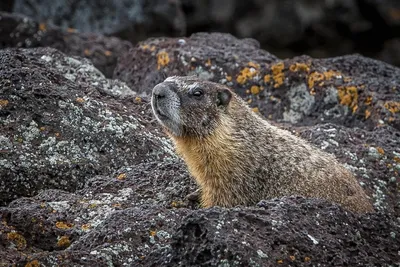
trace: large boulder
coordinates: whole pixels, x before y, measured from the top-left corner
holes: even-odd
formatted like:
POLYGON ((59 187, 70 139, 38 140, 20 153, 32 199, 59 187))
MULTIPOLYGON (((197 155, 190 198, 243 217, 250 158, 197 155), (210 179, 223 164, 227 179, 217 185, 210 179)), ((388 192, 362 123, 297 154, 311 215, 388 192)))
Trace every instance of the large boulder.
POLYGON ((133 46, 130 42, 122 40, 116 37, 108 37, 100 34, 80 32, 78 30, 70 28, 69 29, 61 28, 50 23, 36 21, 26 16, 15 14, 0 12, 0 49, 11 47, 29 48, 38 47, 52 47, 69 55, 84 57, 90 59, 96 68, 102 72, 107 77, 111 77, 117 62, 118 57, 127 52, 133 46))
POLYGON ((398 69, 380 62, 356 56, 319 60, 303 57, 283 61, 259 48, 256 42, 250 39, 240 40, 225 34, 199 34, 189 38, 156 38, 142 43, 122 57, 114 76, 124 81, 106 79, 88 60, 70 56, 49 48, 0 50, 0 198, 0 264, 8 266, 53 266, 62 265, 85 266, 274 266, 278 264, 296 266, 317 265, 364 266, 394 265, 399 262, 400 208, 399 203, 400 137, 397 110, 383 110, 387 101, 397 102, 398 69), (353 172, 370 197, 377 213, 356 215, 325 201, 294 196, 261 201, 253 207, 219 208, 202 209, 185 197, 197 189, 183 162, 174 153, 171 144, 152 115, 148 97, 152 86, 165 76, 175 74, 195 74, 203 78, 228 84, 268 118, 268 108, 272 111, 271 122, 286 128, 333 154, 353 172), (371 108, 371 115, 365 120, 358 119, 357 112, 366 105, 371 108), (353 80, 366 86, 355 91, 348 84, 353 80), (362 90, 376 93, 364 104, 362 90), (309 113, 300 110, 305 106, 314 111, 309 113), (272 101, 279 96, 281 105, 272 101), (331 109, 338 110, 336 116, 330 113, 331 109))
POLYGON ((179 0, 166 1, 164 0, 144 0, 134 1, 130 0, 108 1, 57 0, 55 1, 41 0, 14 0, 12 12, 26 15, 38 21, 50 23, 57 25, 64 28, 73 28, 88 33, 97 33, 108 35, 118 36, 133 42, 153 36, 165 35, 170 36, 175 36, 184 34, 186 30, 186 23, 184 14, 182 11, 179 0))

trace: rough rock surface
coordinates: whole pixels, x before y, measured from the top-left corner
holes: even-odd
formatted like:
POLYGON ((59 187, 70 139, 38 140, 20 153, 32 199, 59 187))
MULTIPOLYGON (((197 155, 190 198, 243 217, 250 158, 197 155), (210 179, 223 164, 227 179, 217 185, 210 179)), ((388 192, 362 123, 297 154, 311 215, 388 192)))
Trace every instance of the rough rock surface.
POLYGON ((174 36, 185 34, 186 26, 185 17, 181 9, 179 0, 173 0, 169 1, 161 0, 144 0, 96 1, 66 0, 47 1, 49 0, 14 0, 13 12, 26 15, 36 20, 55 24, 64 28, 74 28, 87 33, 98 33, 123 37, 135 43, 150 36, 157 36, 161 35, 174 36))
POLYGON ((19 47, 23 48, 44 47, 53 47, 68 55, 84 57, 90 59, 96 68, 100 70, 106 77, 111 77, 117 62, 117 58, 128 51, 132 46, 130 42, 121 40, 115 37, 107 37, 103 35, 94 33, 81 33, 76 30, 71 28, 65 29, 49 24, 42 22, 37 22, 25 16, 21 15, 0 12, 0 49, 8 47, 19 47))
POLYGON ((143 161, 153 161, 165 157, 175 157, 163 140, 149 132, 152 126, 147 126, 149 119, 148 113, 140 114, 142 108, 136 102, 134 92, 123 83, 115 80, 108 80, 86 60, 68 57, 54 49, 23 50, 0 50, 1 126, 0 142, 1 146, 0 177, 14 177, 0 180, 1 193, 0 201, 1 205, 16 197, 34 195, 42 188, 57 188, 72 191, 82 186, 87 179, 97 174, 108 174, 121 166, 136 164, 143 161))
POLYGON ((258 43, 251 39, 240 40, 228 34, 212 33, 197 33, 188 38, 154 38, 140 43, 120 60, 115 70, 114 77, 124 81, 129 85, 143 90, 148 94, 152 88, 161 79, 160 70, 167 75, 193 74, 204 78, 229 85, 267 118, 282 122, 289 122, 296 125, 311 125, 323 122, 332 122, 348 126, 355 126, 371 130, 377 126, 390 125, 398 130, 400 129, 400 69, 382 62, 356 55, 322 59, 315 59, 305 56, 285 60, 281 60, 265 51, 259 49, 258 43))
POLYGON ((255 38, 260 42, 263 48, 283 58, 304 54, 316 57, 338 56, 357 52, 370 57, 386 60, 391 64, 400 65, 399 57, 388 57, 384 55, 391 51, 399 55, 400 47, 387 45, 400 36, 400 2, 396 0, 333 0, 329 1, 309 0, 271 0, 267 1, 251 0, 245 2, 240 0, 216 0, 200 1, 182 0, 182 7, 187 18, 187 34, 195 33, 200 31, 209 32, 228 32, 241 38, 255 38))
MULTIPOLYGON (((257 43, 251 40, 238 40, 228 35, 200 34, 191 39, 151 39, 130 51, 139 57, 130 66, 128 54, 115 72, 118 77, 134 77, 126 80, 134 92, 122 81, 108 80, 85 59, 71 57, 49 48, 0 50, 0 194, 2 203, 0 209, 0 266, 59 266, 277 266, 333 266, 395 266, 399 264, 400 194, 400 134, 398 128, 383 117, 373 119, 385 121, 377 126, 353 118, 352 108, 341 102, 338 88, 328 80, 313 82, 317 85, 314 96, 309 86, 309 76, 306 64, 279 71, 279 59, 257 47, 257 43), (371 197, 377 212, 373 214, 355 215, 325 201, 292 197, 262 201, 254 207, 200 209, 185 196, 197 189, 181 160, 174 155, 171 145, 152 116, 147 97, 137 97, 147 92, 163 73, 170 74, 196 74, 204 78, 231 84, 234 89, 244 97, 249 97, 248 90, 261 109, 271 104, 261 101, 260 92, 267 94, 281 90, 281 103, 301 103, 328 90, 337 90, 328 106, 322 97, 313 100, 322 113, 334 107, 350 110, 348 115, 337 119, 326 117, 323 122, 307 115, 297 122, 282 125, 316 145, 334 154, 353 172, 371 197), (288 91, 302 86, 306 88, 299 99, 288 91), (270 81, 263 80, 269 73, 270 81)), ((378 92, 370 105, 373 111, 386 101, 396 100, 396 94, 386 89, 390 80, 395 86, 399 83, 398 69, 382 63, 355 56, 324 60, 310 60, 310 67, 321 73, 332 67, 378 92)), ((281 108, 277 110, 273 123, 284 122, 281 108)), ((398 113, 394 112, 393 116, 398 122, 398 113)))

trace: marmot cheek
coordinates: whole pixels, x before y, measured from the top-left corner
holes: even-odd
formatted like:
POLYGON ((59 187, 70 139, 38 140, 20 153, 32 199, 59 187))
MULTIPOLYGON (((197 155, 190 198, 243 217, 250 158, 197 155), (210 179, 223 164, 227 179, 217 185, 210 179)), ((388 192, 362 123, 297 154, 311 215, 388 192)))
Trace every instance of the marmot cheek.
POLYGON ((201 123, 201 125, 205 127, 205 126, 209 126, 211 122, 211 118, 207 115, 203 116, 201 123))

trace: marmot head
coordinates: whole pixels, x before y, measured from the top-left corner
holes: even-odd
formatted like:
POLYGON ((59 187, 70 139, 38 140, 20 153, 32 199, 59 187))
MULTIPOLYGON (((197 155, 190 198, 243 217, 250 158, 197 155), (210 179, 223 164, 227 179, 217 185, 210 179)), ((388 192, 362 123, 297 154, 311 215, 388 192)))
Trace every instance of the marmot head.
POLYGON ((232 91, 223 85, 199 79, 194 76, 186 76, 182 77, 174 76, 168 78, 163 82, 156 85, 152 92, 152 97, 151 101, 153 112, 158 121, 164 126, 169 133, 175 136, 194 136, 203 137, 212 133, 219 121, 222 114, 228 112, 228 106, 233 95, 232 91))

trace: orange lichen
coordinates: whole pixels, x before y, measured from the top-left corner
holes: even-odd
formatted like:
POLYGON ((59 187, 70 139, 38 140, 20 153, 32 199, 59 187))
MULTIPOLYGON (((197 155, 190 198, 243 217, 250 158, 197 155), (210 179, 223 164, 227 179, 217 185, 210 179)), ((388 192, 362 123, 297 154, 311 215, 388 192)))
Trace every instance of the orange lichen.
POLYGON ((84 55, 86 56, 90 56, 91 53, 89 49, 84 49, 84 55))
POLYGON ((295 63, 291 65, 290 64, 289 70, 293 72, 297 72, 300 71, 308 73, 310 70, 309 66, 307 64, 303 63, 295 63))
POLYGON ((284 78, 284 72, 283 74, 284 67, 285 67, 283 62, 280 62, 276 64, 271 66, 272 74, 273 74, 272 77, 275 83, 274 86, 274 88, 278 88, 279 87, 283 84, 284 78))
POLYGON ((312 73, 308 76, 308 84, 309 88, 312 88, 316 85, 314 84, 318 84, 318 86, 322 86, 326 83, 324 81, 333 79, 334 78, 342 77, 342 74, 338 71, 331 70, 320 73, 316 71, 312 73))
POLYGON ((155 50, 156 48, 153 44, 152 46, 145 44, 147 45, 140 45, 140 48, 143 50, 147 50, 151 51, 151 52, 155 50))
POLYGON ((44 23, 39 23, 38 27, 39 29, 39 31, 46 31, 47 29, 47 25, 44 23))
POLYGON ((323 74, 326 80, 331 80, 333 78, 340 77, 343 75, 338 71, 331 70, 323 72, 323 74))
POLYGON ((69 229, 73 227, 74 225, 70 223, 58 221, 57 223, 56 221, 56 227, 59 229, 69 229))
POLYGON ((57 242, 57 246, 60 247, 66 248, 66 247, 70 246, 71 242, 69 238, 70 237, 65 235, 60 237, 59 237, 57 242))
POLYGON ((247 100, 248 105, 249 104, 252 103, 252 99, 251 98, 247 100))
POLYGON ((315 72, 311 73, 308 77, 308 86, 310 89, 314 87, 315 83, 319 82, 325 79, 324 74, 318 72, 315 72))
POLYGON ((384 107, 388 110, 393 114, 394 114, 400 111, 400 102, 388 101, 389 102, 385 102, 384 107))
POLYGON ((142 98, 137 96, 136 98, 135 96, 135 101, 139 103, 143 102, 142 101, 142 98))
POLYGON ((89 224, 83 224, 81 227, 82 230, 85 231, 89 230, 91 228, 91 224, 87 223, 89 224))
POLYGON ((112 55, 112 52, 108 50, 106 50, 105 52, 104 50, 104 55, 108 57, 112 55))
POLYGON ((126 173, 122 173, 118 175, 117 178, 119 180, 125 180, 127 176, 126 173))
POLYGON ((258 71, 254 68, 253 67, 249 68, 250 67, 246 67, 242 70, 241 70, 236 80, 239 84, 244 84, 247 80, 252 78, 257 75, 258 71))
POLYGON ((71 28, 67 28, 67 32, 69 33, 73 33, 77 32, 77 29, 71 28))
POLYGON ((377 147, 377 151, 382 155, 386 154, 385 153, 384 149, 380 147, 377 147))
POLYGON ((305 257, 304 260, 306 262, 308 262, 312 259, 309 257, 305 257))
POLYGON ((33 260, 31 261, 26 263, 25 267, 39 267, 40 265, 39 261, 37 260, 33 260))
POLYGON ((372 102, 372 96, 368 96, 365 101, 365 105, 370 105, 372 102))
POLYGON ((5 99, 0 99, 0 108, 6 107, 9 103, 9 101, 5 99))
POLYGON ((277 260, 277 264, 283 264, 283 260, 282 259, 278 259, 280 260, 277 260))
POLYGON ((358 109, 358 90, 356 86, 342 86, 338 87, 338 95, 340 102, 341 105, 345 105, 350 107, 352 109, 353 113, 358 109))
POLYGON ((370 117, 371 113, 369 110, 365 110, 365 119, 368 119, 370 117))
POLYGON ((291 255, 290 258, 293 262, 295 260, 295 256, 291 255))
POLYGON ((315 95, 316 93, 315 89, 313 88, 311 88, 309 93, 311 94, 309 95, 315 95))
POLYGON ((157 55, 157 68, 158 70, 162 67, 166 66, 170 61, 170 59, 168 53, 165 51, 160 51, 157 55))
POLYGON ((39 130, 43 132, 44 130, 45 132, 46 128, 42 126, 42 127, 39 128, 39 130))
POLYGON ((246 64, 250 67, 254 67, 252 68, 259 69, 260 67, 260 65, 256 63, 252 62, 248 62, 248 64, 246 64))
POLYGON ((258 94, 259 94, 260 90, 260 87, 255 85, 253 85, 250 89, 251 93, 255 95, 258 94))
POLYGON ((400 157, 395 156, 393 159, 395 160, 393 161, 397 161, 395 162, 400 163, 400 157))
POLYGON ((77 97, 76 100, 78 103, 82 103, 86 101, 81 97, 77 97))
POLYGON ((264 83, 269 83, 271 79, 271 75, 268 74, 264 76, 264 83))
POLYGON ((151 234, 149 235, 154 237, 156 235, 156 231, 152 230, 151 230, 149 234, 151 234))
POLYGON ((259 108, 258 107, 254 107, 253 109, 252 107, 252 111, 258 113, 259 112, 259 108))
POLYGON ((208 59, 205 63, 205 66, 210 67, 212 65, 211 60, 212 59, 208 59))
POLYGON ((232 82, 232 77, 228 75, 226 76, 226 80, 230 82, 231 80, 232 82))
POLYGON ((25 248, 26 248, 27 242, 25 238, 20 234, 16 232, 11 232, 7 234, 7 239, 12 242, 16 245, 17 249, 21 250, 25 248))
POLYGON ((57 132, 58 133, 55 133, 56 138, 57 137, 60 137, 61 135, 61 134, 57 132))

